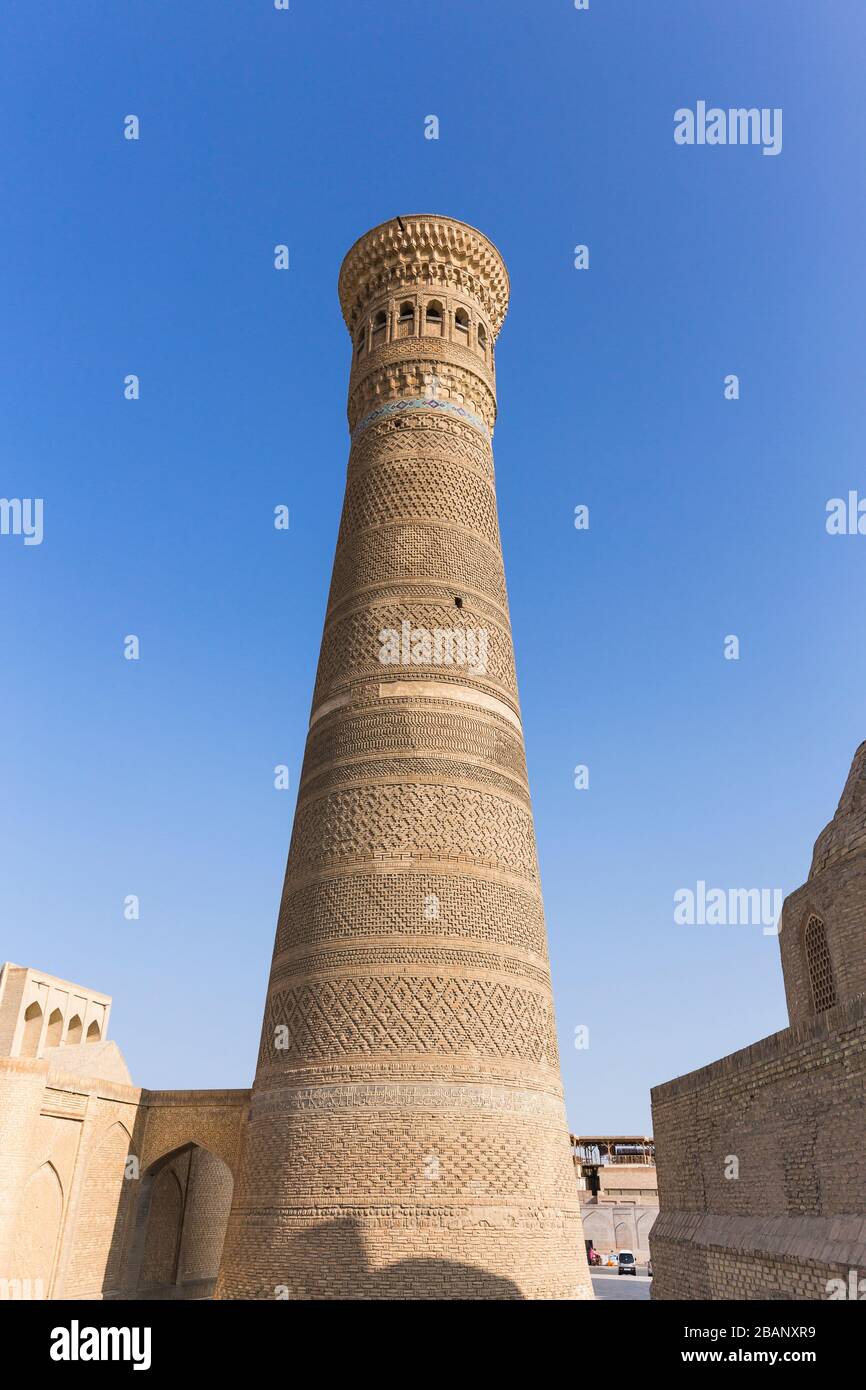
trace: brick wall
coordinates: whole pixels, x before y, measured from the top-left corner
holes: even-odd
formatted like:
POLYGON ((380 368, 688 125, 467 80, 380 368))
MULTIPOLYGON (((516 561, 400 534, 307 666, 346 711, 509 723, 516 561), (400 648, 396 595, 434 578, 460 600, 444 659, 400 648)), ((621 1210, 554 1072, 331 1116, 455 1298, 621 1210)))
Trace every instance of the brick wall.
POLYGON ((149 1092, 101 1078, 63 1074, 47 1059, 0 1058, 0 1282, 0 1300, 23 1296, 86 1299, 143 1296, 147 1287, 177 1278, 179 1287, 160 1296, 207 1296, 217 1272, 249 1092, 149 1092), (126 1167, 129 1157, 137 1160, 139 1177, 126 1167))
POLYGON ((649 1240, 655 1268, 653 1297, 670 1299, 823 1298, 829 1278, 846 1278, 852 1267, 866 1273, 866 1174, 863 1109, 866 1086, 866 998, 860 997, 767 1038, 706 1067, 653 1089, 652 1100, 661 1211, 649 1240))
POLYGON ((813 1017, 815 1012, 804 943, 804 932, 809 916, 817 915, 824 924, 838 1002, 866 993, 866 854, 842 858, 810 879, 786 899, 780 923, 779 940, 789 1017, 793 1024, 813 1017))
POLYGON ((0 969, 0 1055, 5 1056, 11 1055, 13 1039, 18 1021, 27 974, 26 969, 7 962, 0 969))

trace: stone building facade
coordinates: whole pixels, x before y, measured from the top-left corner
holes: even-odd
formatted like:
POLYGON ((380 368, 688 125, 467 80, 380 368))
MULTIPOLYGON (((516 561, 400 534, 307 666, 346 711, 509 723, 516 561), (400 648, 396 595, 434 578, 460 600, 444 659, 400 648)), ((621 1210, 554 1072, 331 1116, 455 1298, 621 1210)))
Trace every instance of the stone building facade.
POLYGON ((652 1137, 625 1135, 572 1136, 571 1141, 580 1201, 584 1238, 602 1258, 614 1258, 617 1250, 630 1249, 640 1264, 649 1258, 649 1235, 658 1213, 658 1191, 652 1137))
POLYGON ((723 1059, 654 1089, 653 1111, 661 1211, 650 1238, 655 1270, 654 1299, 819 1299, 866 1276, 866 816, 866 742, 857 751, 835 817, 817 839, 808 880, 785 900, 778 935, 791 1026, 723 1059))
POLYGON ((347 482, 240 1173, 216 1296, 265 1300, 283 1288, 291 1298, 591 1298, 561 1087, 545 930, 498 524, 491 443, 496 411, 494 344, 508 306, 508 278, 502 258, 485 236, 462 223, 436 216, 408 216, 375 227, 351 247, 340 272, 339 297, 352 344, 348 415, 351 443, 347 482))
POLYGON ((249 1098, 246 1091, 153 1092, 133 1086, 119 1048, 106 1037, 112 999, 51 976, 7 963, 0 970, 0 1299, 202 1298, 213 1293, 249 1098))

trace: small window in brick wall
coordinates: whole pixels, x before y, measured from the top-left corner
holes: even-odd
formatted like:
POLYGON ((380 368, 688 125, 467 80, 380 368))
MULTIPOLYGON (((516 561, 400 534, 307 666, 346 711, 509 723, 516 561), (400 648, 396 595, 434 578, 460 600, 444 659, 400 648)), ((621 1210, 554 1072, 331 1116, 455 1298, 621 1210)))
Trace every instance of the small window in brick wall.
POLYGON ((372 337, 372 348, 375 348, 386 341, 387 321, 387 314, 385 310, 380 310, 376 315, 373 322, 372 337))
POLYGON ((443 323, 443 308, 441 302, 434 300, 427 303, 424 319, 424 331, 425 335, 441 336, 443 323))
POLYGON ((808 918, 804 936, 805 951, 815 1012, 820 1013, 833 1007, 838 1001, 824 922, 819 917, 813 915, 808 918))

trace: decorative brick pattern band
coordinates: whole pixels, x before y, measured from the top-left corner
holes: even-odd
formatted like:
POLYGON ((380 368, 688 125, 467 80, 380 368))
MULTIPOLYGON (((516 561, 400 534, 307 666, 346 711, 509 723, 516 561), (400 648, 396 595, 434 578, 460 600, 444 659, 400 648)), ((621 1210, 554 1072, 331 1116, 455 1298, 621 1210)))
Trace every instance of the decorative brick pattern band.
POLYGON ((401 415, 409 411, 439 411, 455 415, 489 440, 490 431, 483 419, 453 402, 428 398, 414 398, 392 401, 376 408, 360 420, 352 432, 351 438, 353 445, 371 425, 387 418, 401 415))
POLYGON ((448 219, 411 218, 375 229, 352 248, 341 272, 341 300, 352 337, 349 419, 354 423, 347 484, 270 977, 250 1116, 216 1293, 221 1298, 397 1298, 592 1298, 561 1087, 552 994, 494 487, 490 435, 495 413, 493 342, 506 310, 508 281, 501 257, 482 234, 448 219), (383 634, 399 634, 399 647, 383 653, 383 634))

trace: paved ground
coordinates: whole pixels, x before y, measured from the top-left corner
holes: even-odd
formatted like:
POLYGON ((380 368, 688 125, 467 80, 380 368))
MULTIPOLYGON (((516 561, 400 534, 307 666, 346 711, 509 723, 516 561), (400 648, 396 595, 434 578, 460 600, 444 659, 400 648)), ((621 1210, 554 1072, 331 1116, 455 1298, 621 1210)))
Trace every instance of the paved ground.
POLYGON ((645 1267, 640 1266, 637 1275, 619 1275, 615 1269, 597 1267, 592 1270, 591 1277, 594 1291, 597 1299, 626 1301, 641 1300, 649 1300, 652 1281, 646 1276, 645 1267))

